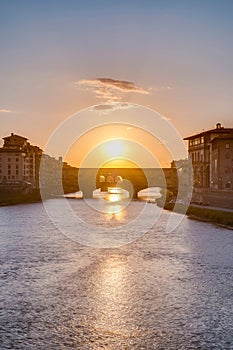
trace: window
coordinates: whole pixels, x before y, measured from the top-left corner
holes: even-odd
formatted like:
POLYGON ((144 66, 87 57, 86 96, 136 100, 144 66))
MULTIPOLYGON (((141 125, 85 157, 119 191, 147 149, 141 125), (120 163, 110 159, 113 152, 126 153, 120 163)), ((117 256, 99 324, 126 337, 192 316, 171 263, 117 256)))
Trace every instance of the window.
POLYGON ((230 154, 228 153, 227 152, 225 156, 227 160, 228 159, 230 158, 230 154))
POLYGON ((230 148, 230 144, 227 143, 226 146, 227 150, 228 149, 230 148))
POLYGON ((204 161, 203 152, 202 150, 200 156, 200 161, 203 162, 204 161))
POLYGON ((19 173, 18 169, 17 171, 16 169, 16 175, 20 174, 19 173))
POLYGON ((215 139, 212 143, 212 150, 213 150, 217 149, 217 143, 215 139))
POLYGON ((8 170, 8 175, 12 174, 11 173, 11 170, 8 170))
POLYGON ((11 160, 11 158, 8 158, 8 162, 12 161, 11 160))
POLYGON ((100 182, 105 182, 105 178, 102 174, 99 179, 100 182))
POLYGON ((19 162, 19 158, 16 158, 16 162, 19 162))
POLYGON ((214 172, 217 173, 217 159, 215 159, 214 162, 214 172))

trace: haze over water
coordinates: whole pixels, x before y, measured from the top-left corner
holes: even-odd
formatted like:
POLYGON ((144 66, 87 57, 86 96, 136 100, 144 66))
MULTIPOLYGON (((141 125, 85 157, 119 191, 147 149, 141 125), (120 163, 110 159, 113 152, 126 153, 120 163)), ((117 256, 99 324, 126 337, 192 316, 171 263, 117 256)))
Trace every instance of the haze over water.
MULTIPOLYGON (((232 340, 233 321, 232 316, 232 288, 233 238, 232 231, 201 222, 191 220, 186 217, 173 233, 166 234, 165 229, 168 218, 172 214, 164 210, 157 225, 136 241, 118 248, 102 249, 84 246, 67 238, 51 223, 41 203, 21 205, 0 208, 1 290, 2 302, 0 324, 0 349, 38 350, 43 349, 55 350, 72 349, 127 349, 132 350, 151 349, 233 349, 232 340)), ((145 205, 141 202, 132 202, 118 215, 112 210, 103 215, 86 206, 84 201, 72 200, 71 205, 73 210, 97 226, 113 227, 119 225, 123 231, 125 224, 145 205)), ((49 201, 59 207, 59 198, 49 201)), ((69 226, 69 218, 64 217, 64 223, 69 226)), ((80 227, 72 227, 76 232, 80 227)))

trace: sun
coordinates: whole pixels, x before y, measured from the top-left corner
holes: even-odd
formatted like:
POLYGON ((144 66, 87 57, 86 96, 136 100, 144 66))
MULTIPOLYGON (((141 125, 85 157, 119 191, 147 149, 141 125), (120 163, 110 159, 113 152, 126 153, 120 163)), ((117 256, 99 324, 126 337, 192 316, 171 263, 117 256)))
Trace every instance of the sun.
POLYGON ((105 143, 105 147, 106 151, 108 157, 113 158, 123 157, 125 149, 125 146, 123 141, 119 139, 112 139, 114 140, 110 140, 105 143))

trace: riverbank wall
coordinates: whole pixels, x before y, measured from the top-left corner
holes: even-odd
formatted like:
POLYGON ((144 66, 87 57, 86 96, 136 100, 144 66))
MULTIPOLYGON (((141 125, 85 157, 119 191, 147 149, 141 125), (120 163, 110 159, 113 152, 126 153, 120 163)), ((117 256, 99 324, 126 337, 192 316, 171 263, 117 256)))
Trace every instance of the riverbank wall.
POLYGON ((41 201, 41 198, 40 191, 35 189, 35 190, 28 192, 0 192, 0 206, 4 206, 11 205, 20 204, 37 202, 41 201))
POLYGON ((233 209, 233 191, 229 189, 230 190, 222 190, 204 189, 194 188, 192 198, 192 203, 208 205, 209 206, 225 208, 229 208, 233 209))
MULTIPOLYGON (((229 211, 223 208, 217 208, 219 209, 212 208, 202 207, 204 206, 189 205, 186 214, 190 219, 194 219, 212 223, 217 224, 233 229, 233 212, 229 210, 229 211)), ((164 209, 171 211, 173 210, 176 212, 180 213, 184 213, 186 209, 185 205, 181 204, 166 203, 164 207, 164 209)))

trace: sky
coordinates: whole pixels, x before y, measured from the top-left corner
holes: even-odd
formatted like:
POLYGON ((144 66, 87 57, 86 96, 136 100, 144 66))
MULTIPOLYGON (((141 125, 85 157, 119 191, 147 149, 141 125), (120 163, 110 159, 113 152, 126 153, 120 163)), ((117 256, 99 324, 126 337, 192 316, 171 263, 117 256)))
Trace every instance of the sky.
MULTIPOLYGON (((141 144, 143 148, 153 152, 163 166, 169 166, 172 157, 168 155, 170 149, 159 150, 159 131, 153 136, 141 126, 140 133, 134 123, 124 127, 132 132, 130 137, 123 131, 124 123, 114 129, 112 125, 96 126, 96 120, 101 114, 114 116, 118 121, 118 116, 131 107, 135 111, 135 105, 145 107, 141 110, 141 120, 147 120, 148 109, 155 112, 155 130, 158 120, 158 115, 178 132, 181 139, 194 133, 213 128, 218 121, 225 127, 233 127, 233 23, 232 19, 233 1, 188 0, 114 1, 45 0, 35 1, 0 0, 0 137, 5 137, 12 132, 27 137, 31 143, 45 149, 48 142, 54 134, 71 116, 79 114, 77 127, 85 131, 82 136, 77 129, 77 139, 66 152, 54 148, 53 155, 58 157, 61 153, 73 165, 80 165, 81 159, 80 154, 89 154, 90 150, 111 139, 121 138, 124 145, 130 140, 141 144), (93 119, 93 125, 89 125, 90 130, 82 128, 85 124, 85 110, 95 105, 99 113, 90 112, 93 119)), ((64 133, 63 138, 70 137, 64 133)))

